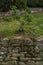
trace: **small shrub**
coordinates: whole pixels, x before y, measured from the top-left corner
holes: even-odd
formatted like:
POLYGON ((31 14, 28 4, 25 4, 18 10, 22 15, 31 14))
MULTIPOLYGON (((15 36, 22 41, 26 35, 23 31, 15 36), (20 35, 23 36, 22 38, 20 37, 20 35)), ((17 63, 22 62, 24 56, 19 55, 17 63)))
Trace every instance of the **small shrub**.
POLYGON ((31 10, 27 7, 25 10, 25 13, 31 14, 31 10))
POLYGON ((13 10, 15 16, 17 8, 16 6, 12 6, 11 9, 12 10, 13 10))
POLYGON ((24 14, 24 20, 28 22, 31 22, 31 15, 29 14, 24 14))
POLYGON ((11 10, 12 9, 14 13, 13 15, 13 19, 19 20, 20 18, 20 14, 19 16, 20 11, 18 10, 16 6, 12 6, 11 10))
POLYGON ((32 17, 33 17, 31 13, 31 10, 28 8, 25 9, 25 14, 22 16, 24 16, 24 20, 29 23, 30 22, 32 21, 32 17))

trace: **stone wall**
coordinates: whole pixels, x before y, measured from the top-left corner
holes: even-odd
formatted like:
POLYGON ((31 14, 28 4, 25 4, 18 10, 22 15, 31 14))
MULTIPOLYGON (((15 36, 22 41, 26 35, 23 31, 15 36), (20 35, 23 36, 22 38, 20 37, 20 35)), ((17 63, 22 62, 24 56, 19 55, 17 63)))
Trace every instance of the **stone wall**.
POLYGON ((43 45, 42 44, 43 43, 42 40, 40 40, 38 41, 38 39, 36 39, 36 41, 34 41, 31 39, 30 38, 20 38, 20 37, 17 37, 17 38, 10 38, 9 40, 8 38, 4 38, 4 39, 0 40, 0 63, 1 65, 31 65, 32 64, 33 65, 37 64, 37 65, 43 65, 43 62, 40 63, 38 61, 43 60, 40 58, 43 57, 43 52, 40 52, 40 54, 36 54, 36 52, 38 52, 38 51, 43 49, 43 45), (37 45, 34 48, 32 47, 33 44, 37 45), (41 43, 41 46, 40 46, 40 43, 41 43), (31 55, 31 54, 33 54, 31 55), (32 56, 33 55, 33 57, 32 56), (39 60, 37 61, 37 60, 39 60))
POLYGON ((38 13, 43 12, 43 8, 30 8, 32 9, 31 12, 32 13, 38 13))

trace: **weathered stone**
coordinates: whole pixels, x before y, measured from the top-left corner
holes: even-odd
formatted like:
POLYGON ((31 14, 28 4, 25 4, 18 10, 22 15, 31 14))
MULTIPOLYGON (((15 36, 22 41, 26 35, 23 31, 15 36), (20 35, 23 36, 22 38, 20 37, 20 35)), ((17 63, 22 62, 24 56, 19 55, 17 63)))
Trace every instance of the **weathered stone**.
POLYGON ((43 43, 43 36, 38 37, 36 38, 37 42, 39 42, 43 43))
POLYGON ((0 62, 3 61, 3 57, 1 55, 0 58, 0 62))
POLYGON ((3 38, 5 39, 1 40, 2 45, 7 47, 8 43, 9 43, 9 39, 7 38, 3 38))

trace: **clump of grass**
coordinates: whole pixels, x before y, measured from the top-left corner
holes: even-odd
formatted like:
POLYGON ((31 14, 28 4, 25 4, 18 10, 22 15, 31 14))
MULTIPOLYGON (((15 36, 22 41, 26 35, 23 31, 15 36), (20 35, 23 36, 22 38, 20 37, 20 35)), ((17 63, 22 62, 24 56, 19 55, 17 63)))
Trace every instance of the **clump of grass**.
POLYGON ((8 17, 3 17, 3 19, 2 17, 3 21, 8 22, 12 21, 12 18, 8 17))

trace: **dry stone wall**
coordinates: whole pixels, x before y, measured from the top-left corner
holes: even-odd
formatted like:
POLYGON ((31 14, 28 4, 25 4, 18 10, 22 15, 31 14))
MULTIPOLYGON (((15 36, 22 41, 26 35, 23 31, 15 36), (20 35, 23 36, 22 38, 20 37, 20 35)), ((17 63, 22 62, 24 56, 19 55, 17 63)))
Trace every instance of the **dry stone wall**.
POLYGON ((43 59, 40 57, 43 57, 43 51, 38 54, 35 52, 41 51, 39 50, 43 50, 43 41, 42 43, 43 40, 39 40, 39 42, 37 38, 36 41, 32 42, 34 41, 29 38, 15 38, 7 39, 9 38, 5 38, 1 40, 0 41, 0 65, 32 65, 30 64, 35 65, 35 64, 39 65, 43 65, 43 63, 42 61, 41 63, 37 62, 43 59), (32 46, 34 43, 35 46, 34 47, 32 46), (37 60, 38 60, 38 61, 37 61, 37 60))

